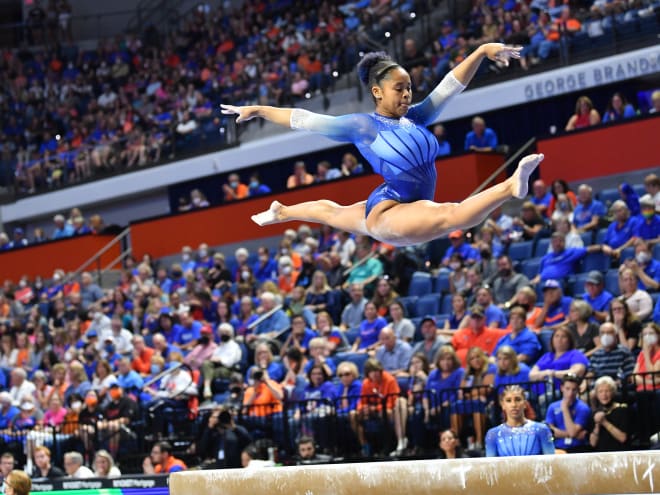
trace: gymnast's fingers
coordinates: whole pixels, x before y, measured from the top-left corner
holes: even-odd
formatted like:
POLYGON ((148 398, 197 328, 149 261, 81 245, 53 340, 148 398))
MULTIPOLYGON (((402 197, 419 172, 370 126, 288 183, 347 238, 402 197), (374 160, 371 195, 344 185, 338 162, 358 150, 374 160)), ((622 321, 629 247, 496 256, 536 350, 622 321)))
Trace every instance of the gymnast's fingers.
POLYGON ((240 108, 232 105, 222 104, 220 106, 222 110, 220 111, 224 114, 229 115, 235 114, 240 115, 240 108))

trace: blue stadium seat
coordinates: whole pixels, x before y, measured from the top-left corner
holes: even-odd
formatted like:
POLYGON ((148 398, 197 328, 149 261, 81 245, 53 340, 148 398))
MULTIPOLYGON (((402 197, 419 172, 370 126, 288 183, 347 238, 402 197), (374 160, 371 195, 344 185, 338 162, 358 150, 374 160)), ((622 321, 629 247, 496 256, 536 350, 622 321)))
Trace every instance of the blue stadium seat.
POLYGON ((453 295, 451 294, 446 294, 443 298, 441 305, 440 311, 443 313, 451 313, 453 308, 452 307, 452 299, 453 295))
POLYGON ((601 228, 603 229, 599 229, 596 235, 595 245, 596 244, 601 244, 604 242, 607 232, 607 228, 601 228))
POLYGON ((443 328, 446 321, 450 318, 450 314, 442 313, 441 314, 437 314, 435 315, 436 323, 438 328, 443 328))
POLYGON ((521 272, 531 280, 533 278, 539 273, 539 269, 541 260, 540 258, 534 258, 523 261, 521 265, 521 272))
POLYGON ((335 355, 336 362, 339 363, 346 361, 353 363, 356 365, 361 376, 364 374, 364 364, 370 356, 366 353, 341 352, 335 355))
POLYGON ((416 304, 416 314, 422 317, 426 315, 433 315, 440 312, 440 304, 442 295, 439 293, 433 293, 420 296, 416 304))
POLYGON ((550 238, 541 238, 536 241, 533 257, 541 257, 547 254, 550 243, 550 238))
POLYGON ((358 328, 350 328, 344 332, 344 335, 349 344, 352 345, 356 339, 359 335, 360 329, 358 328))
POLYGON ((408 295, 411 296, 420 296, 428 294, 432 292, 432 285, 431 274, 424 272, 415 272, 412 277, 411 283, 410 283, 408 295))
POLYGON ((437 275, 435 281, 435 285, 434 290, 435 292, 446 293, 450 292, 450 286, 449 279, 450 271, 441 269, 437 275))
POLYGON ((656 244, 653 248, 652 255, 654 259, 659 260, 660 260, 660 243, 658 244, 656 244))
POLYGON ((602 253, 599 252, 595 253, 590 253, 586 255, 582 262, 582 272, 588 272, 593 270, 597 270, 601 272, 605 272, 610 268, 611 262, 611 257, 602 253))
MULTIPOLYGON (((660 292, 649 292, 653 302, 653 308, 655 308, 660 298, 660 292)), ((649 318, 650 319, 651 319, 653 315, 653 312, 649 318)))
POLYGON ((596 194, 597 199, 604 203, 607 208, 616 200, 620 199, 620 195, 617 188, 611 188, 609 189, 604 189, 596 194))
POLYGON ((594 235, 593 231, 588 231, 590 232, 584 232, 580 234, 580 236, 582 240, 585 247, 591 245, 593 242, 594 235))
POLYGON ((569 295, 576 296, 583 294, 585 290, 584 286, 588 273, 580 273, 571 278, 569 283, 568 288, 569 295))
POLYGON ((619 260, 620 263, 623 263, 625 260, 634 258, 635 254, 635 248, 633 247, 628 247, 623 250, 620 255, 619 260))
MULTIPOLYGON (((643 184, 636 184, 632 186, 634 190, 637 194, 640 197, 646 194, 646 190, 643 184)), ((655 15, 653 18, 654 29, 658 30, 658 23, 655 19, 655 15)))
POLYGON ((515 261, 520 261, 531 258, 532 256, 533 241, 524 241, 522 242, 517 242, 510 245, 508 250, 508 254, 511 259, 515 261))
POLYGON ((417 296, 408 296, 406 297, 402 297, 398 299, 403 305, 405 309, 407 317, 410 318, 417 316, 416 309, 416 305, 418 298, 417 296))
POLYGON ((605 276, 605 289, 611 293, 616 296, 620 295, 619 285, 618 280, 618 270, 614 269, 610 269, 612 270, 608 270, 605 276))

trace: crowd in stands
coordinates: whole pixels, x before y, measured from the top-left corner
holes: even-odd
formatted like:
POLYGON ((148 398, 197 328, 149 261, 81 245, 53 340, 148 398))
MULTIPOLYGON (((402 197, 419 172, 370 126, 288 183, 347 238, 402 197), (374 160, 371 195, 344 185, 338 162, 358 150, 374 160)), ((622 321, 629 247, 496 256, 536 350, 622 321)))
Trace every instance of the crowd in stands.
MULTIPOLYGON (((168 266, 146 256, 128 263, 116 288, 103 291, 88 272, 75 281, 58 269, 50 280, 4 281, 0 302, 0 448, 41 477, 63 476, 59 462, 69 476, 92 476, 86 464, 109 474, 117 458, 122 469, 131 469, 130 454, 143 453, 140 470, 146 473, 172 472, 200 464, 206 467, 256 467, 281 462, 328 462, 335 456, 428 456, 483 455, 488 428, 501 422, 496 396, 506 385, 521 384, 529 402, 527 417, 548 422, 556 448, 567 452, 645 448, 658 439, 657 409, 660 398, 660 178, 650 173, 643 185, 595 192, 585 183, 575 193, 561 180, 548 187, 539 179, 515 219, 498 210, 474 232, 453 231, 440 267, 427 267, 414 250, 400 249, 325 227, 315 233, 309 226, 286 230, 275 250, 264 246, 252 254, 242 247, 229 257, 202 244, 195 250, 184 245, 180 258, 168 266), (186 438, 187 451, 174 450, 186 438)), ((57 217, 56 231, 71 234, 72 224, 57 217)))
POLYGON ((357 60, 362 38, 371 30, 398 29, 406 4, 395 8, 346 3, 339 6, 325 2, 318 5, 305 2, 275 2, 246 1, 235 11, 205 8, 196 9, 175 31, 162 33, 153 26, 141 37, 130 35, 100 41, 96 50, 83 50, 74 45, 41 51, 6 51, 1 61, 4 120, 2 132, 3 160, 12 164, 18 189, 31 193, 37 189, 82 181, 106 171, 111 172, 158 162, 183 148, 198 148, 202 139, 215 140, 221 127, 220 102, 276 104, 292 104, 299 98, 327 91, 337 77, 351 69, 357 60))
MULTIPOLYGON (((96 50, 79 49, 75 44, 47 44, 45 49, 5 51, 0 61, 3 111, 5 116, 0 136, 3 163, 12 169, 18 191, 32 193, 170 159, 178 153, 200 152, 204 143, 217 147, 222 142, 219 102, 289 105, 333 87, 336 78, 352 70, 360 55, 403 29, 417 17, 410 14, 423 5, 412 2, 361 2, 318 3, 285 1, 271 2, 247 1, 235 10, 201 4, 171 32, 161 32, 153 25, 141 36, 127 35, 100 41, 96 50)), ((410 71, 417 95, 427 94, 445 73, 461 61, 478 45, 491 40, 524 45, 522 67, 553 56, 571 43, 571 33, 584 32, 584 36, 598 37, 614 24, 632 23, 653 16, 653 9, 648 2, 594 2, 592 8, 573 12, 568 4, 541 0, 529 2, 483 0, 476 2, 466 19, 445 20, 426 51, 418 48, 422 40, 406 39, 401 64, 410 71), (578 22, 575 16, 590 16, 578 22)), ((70 6, 63 0, 42 8, 38 4, 29 12, 29 32, 34 41, 69 39, 70 6)), ((609 120, 617 109, 604 113, 609 120)))

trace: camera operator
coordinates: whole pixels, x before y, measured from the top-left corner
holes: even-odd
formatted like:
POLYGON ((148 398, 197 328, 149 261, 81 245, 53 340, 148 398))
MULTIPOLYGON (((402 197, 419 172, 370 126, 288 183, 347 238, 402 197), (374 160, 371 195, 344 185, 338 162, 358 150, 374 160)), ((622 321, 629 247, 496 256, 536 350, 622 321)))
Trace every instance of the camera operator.
POLYGON ((241 453, 252 441, 250 434, 243 426, 236 424, 230 411, 221 406, 213 410, 202 433, 198 443, 197 453, 204 461, 204 468, 241 468, 241 453))

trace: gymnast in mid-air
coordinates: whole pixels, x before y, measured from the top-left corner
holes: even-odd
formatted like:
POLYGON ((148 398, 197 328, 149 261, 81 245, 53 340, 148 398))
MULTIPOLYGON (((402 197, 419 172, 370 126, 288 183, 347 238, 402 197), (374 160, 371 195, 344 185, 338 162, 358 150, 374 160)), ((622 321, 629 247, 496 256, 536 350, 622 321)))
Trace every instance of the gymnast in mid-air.
POLYGON ((358 113, 335 117, 315 113, 302 109, 265 106, 242 106, 222 105, 223 114, 236 114, 238 123, 257 117, 294 129, 316 132, 334 140, 353 143, 385 182, 374 190, 365 200, 346 207, 325 199, 286 206, 275 200, 268 210, 251 217, 255 223, 265 225, 295 220, 326 224, 337 229, 364 235, 399 247, 431 241, 453 230, 470 228, 484 221, 491 211, 511 198, 524 198, 527 194, 529 176, 543 159, 543 154, 526 156, 522 159, 513 175, 506 180, 458 203, 437 203, 433 201, 437 177, 435 163, 438 147, 436 137, 425 127, 436 121, 446 104, 456 95, 463 91, 475 74, 484 58, 508 64, 511 58, 519 58, 521 48, 495 43, 489 43, 480 46, 463 61, 449 72, 424 100, 411 106, 412 95, 411 78, 407 71, 383 52, 367 53, 357 66, 360 79, 369 89, 375 104, 375 112, 368 114, 358 113))

